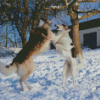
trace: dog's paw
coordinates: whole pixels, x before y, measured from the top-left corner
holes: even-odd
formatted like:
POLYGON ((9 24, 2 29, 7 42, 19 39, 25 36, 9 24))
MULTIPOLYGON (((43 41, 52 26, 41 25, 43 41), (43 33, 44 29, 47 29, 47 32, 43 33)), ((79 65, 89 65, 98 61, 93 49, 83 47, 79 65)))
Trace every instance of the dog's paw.
POLYGON ((23 87, 21 90, 22 91, 24 91, 23 87))
POLYGON ((31 90, 31 87, 28 87, 29 90, 31 90))

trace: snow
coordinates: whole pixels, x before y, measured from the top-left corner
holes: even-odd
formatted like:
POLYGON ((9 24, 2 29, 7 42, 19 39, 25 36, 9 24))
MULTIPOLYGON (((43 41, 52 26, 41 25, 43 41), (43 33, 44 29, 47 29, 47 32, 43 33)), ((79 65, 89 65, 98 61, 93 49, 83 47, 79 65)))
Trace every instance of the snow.
POLYGON ((11 7, 11 5, 10 4, 6 2, 5 5, 8 5, 6 6, 11 7))
POLYGON ((80 5, 78 4, 80 3, 75 3, 76 6, 80 5))
POLYGON ((60 8, 60 6, 51 6, 51 8, 55 9, 60 8))
MULTIPOLYGON (((25 91, 24 92, 20 91, 20 87, 19 82, 18 83, 19 77, 15 74, 14 74, 9 77, 5 77, 4 75, 0 74, 0 100, 17 100, 15 99, 22 100, 100 100, 100 49, 90 50, 92 49, 84 48, 83 51, 85 61, 84 68, 81 70, 79 72, 76 78, 76 84, 73 88, 73 82, 72 77, 69 77, 67 81, 66 80, 66 85, 63 89, 62 86, 62 75, 63 67, 65 60, 63 57, 58 54, 57 54, 55 50, 51 50, 38 56, 33 59, 35 63, 36 67, 36 68, 32 75, 28 78, 28 82, 29 82, 32 88, 32 90, 28 90, 26 86, 23 83, 25 91)), ((7 57, 1 57, 0 60, 1 61, 5 64, 10 64, 13 59, 14 58, 10 55, 5 56, 7 57)))
POLYGON ((78 18, 81 18, 83 16, 79 16, 78 14, 78 18))
POLYGON ((66 3, 66 5, 69 5, 69 3, 66 3))
POLYGON ((8 49, 14 52, 14 53, 18 53, 22 48, 17 48, 11 47, 8 49))
POLYGON ((0 46, 0 57, 2 57, 3 55, 3 57, 8 55, 12 55, 14 52, 5 48, 0 46))

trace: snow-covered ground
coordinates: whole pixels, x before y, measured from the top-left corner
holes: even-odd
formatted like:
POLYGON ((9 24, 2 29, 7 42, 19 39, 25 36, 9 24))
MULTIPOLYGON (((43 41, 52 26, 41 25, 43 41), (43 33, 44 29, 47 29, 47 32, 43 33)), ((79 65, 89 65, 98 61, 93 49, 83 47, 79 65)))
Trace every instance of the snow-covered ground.
MULTIPOLYGON (((100 49, 91 50, 86 48, 83 50, 85 60, 85 64, 83 70, 80 70, 76 78, 76 84, 73 88, 72 77, 69 77, 68 82, 67 80, 65 88, 62 88, 62 77, 63 65, 65 61, 65 59, 58 54, 57 54, 55 50, 51 50, 47 52, 40 55, 33 59, 35 61, 36 67, 36 68, 32 75, 28 78, 28 82, 29 82, 32 88, 32 90, 28 90, 25 84, 24 87, 24 92, 20 91, 20 86, 18 81, 19 79, 16 74, 14 74, 9 77, 5 77, 4 75, 0 74, 0 100, 100 100, 100 49)), ((0 57, 0 61, 1 61, 6 64, 12 63, 11 62, 13 58, 12 55, 10 55, 6 57, 0 57)))

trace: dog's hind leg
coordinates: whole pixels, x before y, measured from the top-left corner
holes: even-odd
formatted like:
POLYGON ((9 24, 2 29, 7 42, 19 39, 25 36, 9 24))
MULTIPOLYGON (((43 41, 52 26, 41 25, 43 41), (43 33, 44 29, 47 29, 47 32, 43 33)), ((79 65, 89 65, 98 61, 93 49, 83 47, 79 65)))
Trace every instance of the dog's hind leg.
POLYGON ((63 88, 65 86, 66 80, 68 77, 69 76, 68 67, 67 61, 66 60, 63 68, 63 88))
POLYGON ((70 60, 72 61, 71 69, 71 73, 73 80, 73 86, 75 86, 76 80, 77 71, 77 67, 75 61, 75 59, 70 60))
POLYGON ((71 69, 72 63, 70 58, 69 56, 65 62, 63 70, 63 88, 65 86, 65 82, 66 80, 69 76, 70 75, 72 74, 72 67, 71 69))
MULTIPOLYGON (((76 73, 75 75, 73 71, 72 73, 72 77, 73 81, 73 86, 75 86, 76 82, 76 73)), ((75 66, 74 65, 74 67, 75 67, 75 66)))
POLYGON ((66 78, 66 68, 67 70, 66 65, 64 65, 63 74, 63 88, 65 86, 66 78))
POLYGON ((73 86, 75 86, 75 80, 73 74, 72 76, 73 82, 73 86))
POLYGON ((21 91, 24 91, 22 83, 23 78, 21 77, 19 81, 21 87, 21 91))
POLYGON ((28 77, 32 72, 33 71, 28 71, 28 72, 23 78, 24 81, 28 89, 31 90, 31 87, 30 87, 28 82, 27 81, 28 77))

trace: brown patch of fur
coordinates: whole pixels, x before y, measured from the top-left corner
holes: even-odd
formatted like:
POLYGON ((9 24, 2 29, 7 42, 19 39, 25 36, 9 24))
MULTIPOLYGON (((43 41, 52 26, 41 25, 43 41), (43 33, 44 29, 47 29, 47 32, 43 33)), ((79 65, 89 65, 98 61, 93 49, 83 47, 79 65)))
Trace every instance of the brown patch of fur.
POLYGON ((16 63, 20 63, 21 64, 22 63, 30 57, 30 56, 39 54, 40 52, 41 54, 40 50, 45 43, 46 43, 47 39, 48 35, 49 37, 47 30, 43 28, 36 28, 35 32, 33 33, 32 34, 29 40, 25 46, 23 48, 17 55, 13 60, 13 64, 15 62, 16 63))

